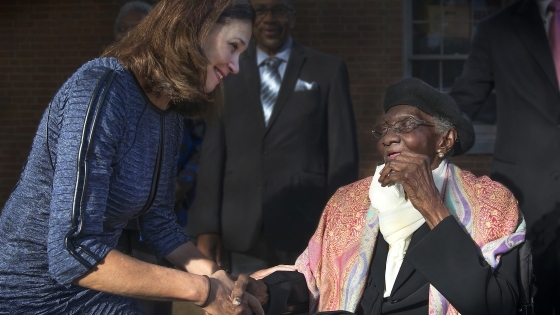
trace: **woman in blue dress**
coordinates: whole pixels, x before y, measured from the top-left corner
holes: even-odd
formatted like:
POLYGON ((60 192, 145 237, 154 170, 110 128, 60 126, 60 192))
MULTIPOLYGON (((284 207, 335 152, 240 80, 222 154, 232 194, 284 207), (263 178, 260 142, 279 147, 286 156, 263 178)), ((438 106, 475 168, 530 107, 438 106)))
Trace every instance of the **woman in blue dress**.
POLYGON ((214 314, 262 314, 262 308, 252 295, 242 292, 248 280, 233 282, 224 271, 201 254, 177 224, 173 211, 176 164, 179 151, 183 115, 211 116, 219 112, 221 96, 220 82, 227 74, 239 72, 238 57, 248 44, 254 12, 248 0, 162 0, 139 25, 107 50, 102 57, 86 63, 62 86, 49 105, 38 128, 26 166, 0 217, 0 314, 144 314, 132 297, 158 300, 191 301, 214 314), (142 237, 159 259, 165 258, 178 268, 172 269, 145 263, 114 250, 122 229, 130 218, 138 218, 142 237))

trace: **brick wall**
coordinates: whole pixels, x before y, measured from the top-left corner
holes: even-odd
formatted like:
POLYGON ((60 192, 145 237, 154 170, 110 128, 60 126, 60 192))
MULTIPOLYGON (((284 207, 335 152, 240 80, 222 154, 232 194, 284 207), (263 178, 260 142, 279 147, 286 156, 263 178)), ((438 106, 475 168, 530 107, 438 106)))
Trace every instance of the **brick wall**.
MULTIPOLYGON (((44 109, 61 84, 83 63, 99 55, 112 40, 112 26, 117 13, 124 0, 3 0, 0 4, 0 205, 4 204, 20 174, 21 168, 29 152, 32 139, 44 109)), ((371 175, 381 157, 375 152, 374 139, 370 134, 371 126, 378 121, 382 113, 382 98, 386 87, 402 78, 402 2, 395 0, 296 0, 297 18, 294 36, 301 44, 344 58, 347 62, 357 123, 362 177, 371 175)), ((490 156, 465 156, 456 159, 457 164, 478 174, 486 174, 489 169, 490 156)))
POLYGON ((114 0, 3 0, 0 4, 0 190, 0 206, 4 204, 20 174, 22 166, 29 153, 32 140, 43 112, 51 99, 62 84, 82 63, 99 55, 112 40, 113 23, 122 1, 114 0))
MULTIPOLYGON (((382 113, 383 94, 387 86, 403 78, 403 40, 402 1, 392 0, 295 0, 297 15, 294 37, 300 43, 331 54, 339 56, 346 60, 350 77, 352 98, 356 117, 360 155, 360 177, 372 175, 381 158, 375 148, 375 139, 371 134, 371 126, 380 120, 382 113)), ((453 158, 454 163, 479 175, 489 174, 491 155, 467 155, 453 158)))

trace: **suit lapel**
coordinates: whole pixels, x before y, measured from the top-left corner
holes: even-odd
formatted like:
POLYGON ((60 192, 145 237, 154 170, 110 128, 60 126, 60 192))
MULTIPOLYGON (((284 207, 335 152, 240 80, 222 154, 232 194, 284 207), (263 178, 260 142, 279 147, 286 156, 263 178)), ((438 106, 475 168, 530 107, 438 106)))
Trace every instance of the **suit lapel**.
POLYGON ((545 30, 543 26, 539 11, 536 2, 531 0, 525 0, 523 4, 518 8, 517 16, 514 20, 514 24, 521 39, 532 54, 537 62, 545 73, 550 82, 557 92, 559 89, 559 84, 556 76, 554 64, 551 52, 545 30))
POLYGON ((290 95, 294 92, 297 81, 299 77, 300 71, 306 59, 304 48, 294 41, 291 50, 290 55, 282 81, 277 100, 272 112, 267 129, 267 133, 274 124, 287 101, 290 95))
MULTIPOLYGON (((399 271, 396 278, 391 294, 392 295, 404 284, 415 271, 414 267, 406 260, 404 260, 399 271)), ((410 243, 408 248, 411 248, 423 238, 430 230, 427 224, 425 222, 418 230, 414 232, 410 243)))
POLYGON ((388 243, 384 239, 380 232, 377 238, 375 251, 374 252, 374 256, 372 260, 370 269, 372 280, 374 283, 376 288, 383 297, 385 285, 385 279, 386 261, 388 253, 388 243))
POLYGON ((240 68, 245 80, 246 84, 245 86, 248 91, 248 102, 247 106, 249 107, 251 113, 256 117, 255 119, 263 130, 265 129, 264 118, 264 114, 260 97, 260 75, 256 58, 256 47, 253 43, 247 50, 240 60, 240 68))

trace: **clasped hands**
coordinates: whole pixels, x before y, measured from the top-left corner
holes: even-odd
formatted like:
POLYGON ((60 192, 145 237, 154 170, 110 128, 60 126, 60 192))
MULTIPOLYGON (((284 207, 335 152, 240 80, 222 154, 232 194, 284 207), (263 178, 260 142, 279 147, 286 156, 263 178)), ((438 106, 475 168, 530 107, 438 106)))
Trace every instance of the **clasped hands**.
POLYGON ((264 311, 261 305, 265 303, 265 297, 267 293, 266 285, 260 281, 259 282, 245 274, 240 275, 237 277, 228 274, 223 270, 219 270, 210 276, 210 286, 208 296, 208 302, 202 307, 207 314, 220 315, 224 314, 241 315, 250 315, 252 314, 263 315, 264 311))
POLYGON ((296 267, 289 265, 280 265, 270 268, 258 271, 249 276, 245 274, 241 274, 236 278, 221 270, 215 273, 210 277, 212 281, 222 281, 227 286, 223 291, 219 283, 212 282, 212 290, 216 289, 221 292, 214 293, 210 292, 210 298, 220 295, 219 307, 213 307, 212 302, 204 309, 207 314, 221 315, 222 314, 245 314, 249 315, 253 313, 259 315, 265 313, 261 306, 268 302, 269 298, 267 286, 261 279, 276 271, 296 271, 296 267), (227 290, 231 287, 231 294, 227 296, 227 290))

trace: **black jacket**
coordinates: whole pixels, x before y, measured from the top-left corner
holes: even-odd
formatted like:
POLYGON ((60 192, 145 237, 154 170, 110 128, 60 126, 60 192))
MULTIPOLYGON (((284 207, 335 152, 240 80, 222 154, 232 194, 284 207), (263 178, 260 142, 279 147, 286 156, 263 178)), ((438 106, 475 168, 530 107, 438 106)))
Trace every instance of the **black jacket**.
POLYGON ((355 123, 349 92, 347 69, 342 60, 302 46, 294 42, 278 96, 268 126, 265 126, 260 98, 260 77, 256 59, 256 49, 253 44, 240 58, 240 73, 227 77, 224 81, 226 106, 223 118, 217 122, 209 125, 203 145, 197 187, 197 195, 189 216, 189 231, 195 235, 212 232, 221 234, 225 247, 230 250, 241 252, 251 249, 262 228, 268 241, 275 249, 286 251, 302 251, 315 230, 323 208, 337 188, 358 179, 358 156, 355 123), (313 89, 295 92, 298 79, 313 84, 313 89))
MULTIPOLYGON (((388 298, 383 297, 385 282, 385 268, 388 251, 388 245, 380 234, 377 240, 364 292, 356 313, 366 315, 390 314, 409 315, 428 315, 428 285, 432 284, 463 315, 497 315, 516 314, 520 286, 518 282, 518 247, 501 256, 500 266, 493 271, 480 254, 478 248, 470 236, 463 230, 453 216, 445 219, 432 230, 425 224, 414 233, 391 293, 388 298)), ((287 306, 298 310, 297 304, 308 305, 307 286, 303 275, 295 272, 274 273, 263 280, 269 288, 270 300, 267 311, 268 315, 281 314, 287 306)))
POLYGON ((523 0, 513 4, 480 23, 461 77, 457 79, 450 94, 456 101, 461 109, 473 118, 481 108, 493 89, 495 89, 497 100, 497 135, 491 177, 509 188, 520 202, 520 206, 529 227, 546 213, 552 211, 560 200, 560 91, 551 52, 543 23, 535 0, 523 0))

